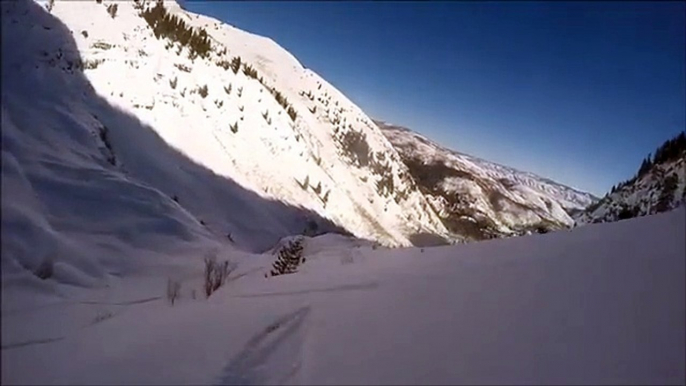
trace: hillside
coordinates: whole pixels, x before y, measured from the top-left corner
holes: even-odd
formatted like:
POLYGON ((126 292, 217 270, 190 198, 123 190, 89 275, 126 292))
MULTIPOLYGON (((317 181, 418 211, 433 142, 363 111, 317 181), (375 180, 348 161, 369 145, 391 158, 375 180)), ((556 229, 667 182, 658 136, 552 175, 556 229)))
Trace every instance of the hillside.
POLYGON ((475 240, 562 229, 572 226, 574 222, 569 213, 581 210, 597 200, 593 195, 571 188, 531 173, 521 171, 448 149, 406 128, 379 121, 375 122, 398 151, 413 177, 449 230, 455 234, 475 240))
POLYGON ((79 2, 61 1, 38 3, 24 0, 2 3, 2 132, 3 148, 2 261, 9 274, 34 271, 43 263, 59 266, 58 280, 81 283, 126 271, 131 264, 147 255, 190 254, 225 247, 262 252, 286 235, 337 231, 390 246, 447 242, 448 232, 414 183, 396 151, 364 113, 337 90, 269 39, 253 35, 206 17, 185 12, 174 2, 156 3, 97 1, 79 2), (80 259, 91 261, 87 271, 81 271, 80 259))
POLYGON ((630 179, 614 186, 602 199, 575 215, 577 224, 582 224, 608 222, 669 211, 686 203, 686 135, 682 132, 675 137, 666 141, 658 148, 653 156, 649 155, 643 162, 637 173, 630 179))

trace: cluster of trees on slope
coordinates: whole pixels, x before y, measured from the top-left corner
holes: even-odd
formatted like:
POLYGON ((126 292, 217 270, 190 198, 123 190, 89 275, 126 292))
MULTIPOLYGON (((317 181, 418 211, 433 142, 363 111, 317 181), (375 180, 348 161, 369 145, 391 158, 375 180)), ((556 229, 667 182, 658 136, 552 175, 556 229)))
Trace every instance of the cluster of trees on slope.
POLYGON ((161 0, 158 0, 154 7, 142 11, 141 15, 152 28, 156 38, 168 38, 173 41, 178 42, 183 46, 189 47, 192 55, 198 55, 203 58, 208 56, 211 50, 211 45, 209 37, 205 29, 189 27, 183 20, 176 16, 168 13, 161 0))
MULTIPOLYGON (((610 194, 620 191, 627 186, 632 184, 652 170, 656 166, 663 165, 686 156, 686 133, 682 132, 673 138, 666 141, 658 148, 653 156, 649 155, 642 162, 636 174, 630 179, 622 182, 612 187, 610 192, 600 200, 586 208, 584 212, 592 213, 603 204, 607 204, 611 199, 610 194)), ((618 210, 615 214, 617 220, 627 219, 640 216, 644 214, 664 212, 671 209, 673 205, 674 194, 677 188, 678 182, 677 175, 671 174, 660 180, 656 181, 654 188, 658 189, 660 193, 656 204, 644 212, 639 205, 629 205, 623 202, 616 203, 618 210)), ((603 219, 596 218, 592 222, 602 222, 603 219)))
MULTIPOLYGON (((205 29, 189 27, 182 19, 169 13, 164 6, 162 0, 157 0, 155 6, 141 11, 141 15, 151 27, 156 38, 169 38, 171 41, 178 42, 183 46, 188 47, 192 57, 198 56, 205 58, 209 55, 212 50, 210 39, 205 29)), ((273 87, 268 87, 264 80, 252 66, 246 63, 242 63, 240 57, 234 57, 231 62, 223 60, 216 64, 228 70, 230 68, 233 72, 237 74, 242 65, 243 73, 247 76, 256 80, 266 87, 288 114, 292 121, 295 121, 297 117, 297 112, 283 95, 273 87)))
POLYGON ((649 154, 642 162, 637 173, 630 179, 622 182, 612 187, 611 194, 630 184, 634 183, 637 179, 642 177, 652 169, 654 165, 660 165, 677 159, 684 156, 686 153, 686 134, 683 132, 673 138, 666 141, 658 148, 653 156, 649 154))

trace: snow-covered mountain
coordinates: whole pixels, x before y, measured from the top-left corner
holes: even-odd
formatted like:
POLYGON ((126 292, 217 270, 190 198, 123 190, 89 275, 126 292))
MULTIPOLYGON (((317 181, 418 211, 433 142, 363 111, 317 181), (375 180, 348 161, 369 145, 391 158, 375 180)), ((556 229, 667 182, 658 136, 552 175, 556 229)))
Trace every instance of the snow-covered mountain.
POLYGON ((577 224, 608 222, 667 211, 684 204, 686 200, 686 135, 682 132, 674 138, 669 140, 658 148, 653 157, 649 155, 644 161, 636 175, 630 179, 615 186, 600 200, 574 216, 577 224))
POLYGON ((334 229, 394 247, 445 239, 450 235, 410 176, 396 151, 370 119, 345 96, 271 40, 236 29, 211 18, 186 12, 176 2, 62 1, 22 1, 2 2, 2 199, 3 266, 34 268, 45 259, 58 259, 72 275, 67 261, 75 259, 99 260, 85 276, 103 275, 98 267, 147 252, 165 254, 183 250, 182 245, 212 247, 235 245, 244 250, 265 250, 283 236, 309 230, 312 234, 334 229))
POLYGON ((386 248, 377 244, 401 245, 451 236, 417 187, 402 159, 374 124, 331 86, 304 69, 272 42, 167 5, 178 18, 169 17, 140 2, 0 1, 2 49, 0 116, 2 125, 1 384, 562 384, 683 384, 685 380, 685 208, 613 224, 595 224, 563 232, 432 248, 386 248), (190 33, 183 25, 205 26, 208 34, 190 33), (249 66, 232 71, 237 53, 249 66), (154 35, 186 42, 181 49, 165 40, 154 35))
POLYGON ((406 128, 380 121, 375 122, 398 151, 418 184, 451 232, 473 239, 480 239, 570 227, 575 223, 568 213, 587 207, 598 199, 592 195, 563 185, 531 173, 521 171, 448 149, 406 128))

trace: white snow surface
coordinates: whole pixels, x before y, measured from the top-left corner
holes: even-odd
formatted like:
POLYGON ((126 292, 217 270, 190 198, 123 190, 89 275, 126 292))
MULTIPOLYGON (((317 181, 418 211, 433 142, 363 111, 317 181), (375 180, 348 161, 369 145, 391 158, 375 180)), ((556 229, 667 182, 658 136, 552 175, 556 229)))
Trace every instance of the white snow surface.
POLYGON ((306 261, 295 274, 264 278, 274 255, 225 255, 239 266, 228 282, 208 299, 201 296, 201 263, 188 261, 174 269, 150 269, 146 274, 114 281, 109 288, 91 289, 64 286, 50 294, 31 284, 2 289, 2 384, 594 384, 682 384, 686 381, 684 352, 686 316, 685 257, 686 207, 670 212, 607 224, 594 224, 567 231, 443 247, 394 249, 377 248, 343 236, 327 235, 305 240, 306 261), (173 307, 163 298, 166 276, 182 281, 181 297, 173 307))

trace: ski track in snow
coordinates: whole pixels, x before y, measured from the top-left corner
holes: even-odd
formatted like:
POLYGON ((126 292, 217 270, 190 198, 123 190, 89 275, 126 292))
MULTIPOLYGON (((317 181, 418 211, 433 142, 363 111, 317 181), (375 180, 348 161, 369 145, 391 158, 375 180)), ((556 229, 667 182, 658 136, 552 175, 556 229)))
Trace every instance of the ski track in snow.
POLYGON ((308 294, 315 293, 340 292, 347 291, 364 290, 375 289, 379 287, 379 283, 373 282, 374 283, 358 284, 344 285, 325 288, 319 288, 293 291, 275 292, 252 294, 236 295, 231 297, 242 298, 264 297, 283 296, 287 296, 308 294))
POLYGON ((50 343, 62 340, 67 338, 63 336, 61 337, 51 338, 32 340, 22 342, 12 343, 6 345, 2 345, 1 348, 3 350, 19 348, 28 346, 35 345, 50 343))
POLYGON ((219 385, 236 385, 285 384, 297 374, 301 366, 301 359, 297 352, 302 346, 303 338, 303 327, 311 311, 311 306, 305 306, 283 316, 254 335, 237 355, 224 368, 219 380, 219 385), (279 366, 283 367, 274 371, 273 366, 279 366), (290 346, 288 350, 283 350, 286 346, 290 346), (269 375, 265 374, 269 367, 269 375), (292 350, 294 345, 297 351, 292 350))

